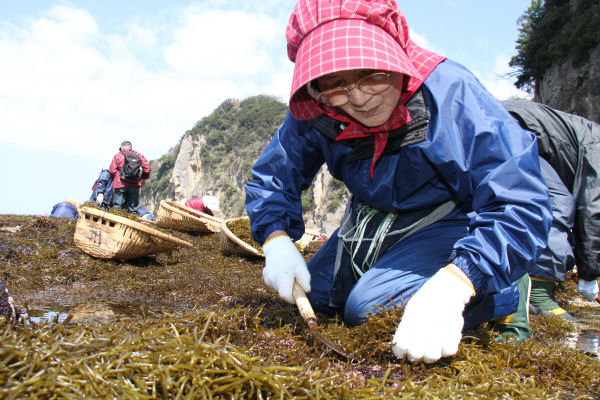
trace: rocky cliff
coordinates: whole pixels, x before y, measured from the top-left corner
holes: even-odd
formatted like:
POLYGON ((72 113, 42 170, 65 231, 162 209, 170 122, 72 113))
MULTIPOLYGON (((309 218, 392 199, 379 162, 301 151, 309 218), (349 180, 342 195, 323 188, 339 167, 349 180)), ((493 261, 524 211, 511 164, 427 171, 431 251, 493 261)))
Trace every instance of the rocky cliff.
POLYGON ((574 66, 573 59, 561 60, 555 63, 544 73, 543 77, 537 84, 536 88, 535 101, 546 104, 554 108, 579 115, 600 123, 600 46, 596 46, 590 54, 588 61, 584 64, 579 66, 574 66))
MULTIPOLYGON (((256 96, 242 101, 228 100, 222 104, 209 116, 198 122, 194 127, 182 136, 178 144, 158 160, 152 162, 154 172, 142 190, 141 202, 154 211, 162 199, 180 201, 207 194, 215 195, 220 199, 221 209, 217 216, 225 219, 246 215, 244 207, 245 194, 244 183, 251 179, 251 167, 267 145, 270 139, 284 119, 287 112, 287 106, 275 99, 267 96, 256 96)), ((303 193, 302 201, 303 213, 307 229, 323 232, 329 235, 337 228, 349 196, 344 184, 331 177, 324 165, 316 176, 311 187, 303 193)))

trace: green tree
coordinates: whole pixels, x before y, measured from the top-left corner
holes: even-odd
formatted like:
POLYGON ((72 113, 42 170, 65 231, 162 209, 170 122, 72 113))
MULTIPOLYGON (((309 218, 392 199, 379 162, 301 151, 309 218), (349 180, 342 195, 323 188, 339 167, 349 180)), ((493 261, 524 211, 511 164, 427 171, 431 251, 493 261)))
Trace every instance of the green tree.
POLYGON ((509 65, 517 70, 516 74, 517 78, 515 86, 531 92, 535 89, 536 82, 540 81, 547 69, 554 64, 569 59, 577 66, 581 65, 587 61, 591 50, 600 43, 600 2, 596 0, 579 0, 572 3, 568 0, 532 0, 530 6, 518 21, 520 25, 516 48, 518 52, 511 60, 509 65))

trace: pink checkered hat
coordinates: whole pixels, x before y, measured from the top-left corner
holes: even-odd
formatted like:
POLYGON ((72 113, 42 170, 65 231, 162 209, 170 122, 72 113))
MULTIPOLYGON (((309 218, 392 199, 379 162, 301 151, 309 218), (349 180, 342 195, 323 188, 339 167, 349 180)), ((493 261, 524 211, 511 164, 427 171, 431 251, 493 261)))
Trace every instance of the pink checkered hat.
POLYGON ((443 57, 417 46, 410 40, 406 21, 394 0, 298 0, 290 18, 286 31, 288 56, 295 66, 290 97, 290 110, 295 117, 301 119, 310 119, 323 112, 306 90, 305 85, 312 80, 333 72, 352 69, 373 69, 397 72, 411 77, 407 89, 415 91, 436 65, 443 60, 443 57))

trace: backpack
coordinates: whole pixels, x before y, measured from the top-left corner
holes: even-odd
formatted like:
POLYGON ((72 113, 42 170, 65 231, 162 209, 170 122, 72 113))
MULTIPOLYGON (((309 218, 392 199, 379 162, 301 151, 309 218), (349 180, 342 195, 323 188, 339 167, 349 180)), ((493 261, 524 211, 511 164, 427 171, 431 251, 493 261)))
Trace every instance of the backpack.
POLYGON ((129 152, 123 152, 124 156, 124 162, 122 167, 120 171, 120 177, 121 181, 132 183, 136 183, 140 181, 141 177, 141 159, 138 153, 134 151, 129 152))

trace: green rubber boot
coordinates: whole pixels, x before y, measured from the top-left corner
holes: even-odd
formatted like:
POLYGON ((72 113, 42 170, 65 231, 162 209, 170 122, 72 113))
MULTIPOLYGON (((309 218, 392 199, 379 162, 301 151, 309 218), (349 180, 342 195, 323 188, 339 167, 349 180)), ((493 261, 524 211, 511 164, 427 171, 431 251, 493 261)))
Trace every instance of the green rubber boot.
POLYGON ((492 324, 492 330, 500 334, 494 340, 503 341, 512 338, 521 341, 528 339, 531 335, 528 314, 528 308, 531 285, 531 281, 528 274, 526 274, 517 281, 519 294, 519 301, 517 311, 514 313, 505 317, 494 320, 492 324))
POLYGON ((529 311, 533 315, 541 314, 542 315, 556 315, 570 322, 576 322, 577 320, 558 305, 553 298, 553 292, 557 284, 556 282, 534 277, 531 277, 531 290, 529 311))

